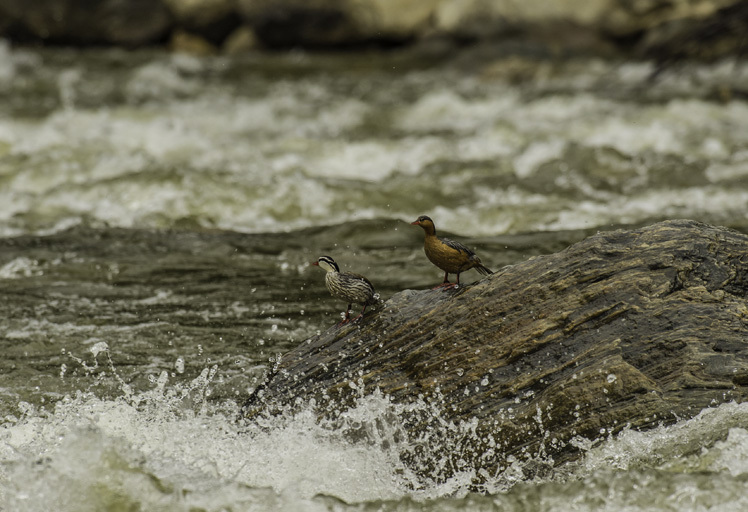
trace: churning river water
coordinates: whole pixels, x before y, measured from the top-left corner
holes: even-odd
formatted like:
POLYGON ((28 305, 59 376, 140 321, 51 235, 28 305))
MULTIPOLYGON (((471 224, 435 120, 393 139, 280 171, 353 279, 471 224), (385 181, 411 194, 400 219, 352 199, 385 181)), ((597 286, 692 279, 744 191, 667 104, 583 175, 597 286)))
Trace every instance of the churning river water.
MULTIPOLYGON (((428 213, 441 230, 476 248, 487 266, 496 268, 563 248, 597 231, 686 217, 748 231, 748 64, 732 61, 674 66, 650 81, 654 64, 581 58, 556 61, 517 57, 485 58, 470 50, 446 60, 427 53, 312 55, 301 53, 202 58, 153 52, 37 50, 0 45, 0 508, 5 511, 295 511, 441 511, 464 510, 531 511, 748 510, 748 404, 725 404, 673 425, 576 441, 588 451, 583 459, 540 475, 519 461, 476 489, 469 484, 477 468, 463 469, 447 480, 412 473, 400 460, 415 446, 398 428, 399 407, 380 396, 365 396, 344 415, 350 423, 325 424, 310 409, 250 424, 235 421, 239 406, 281 353, 337 322, 344 307, 326 293, 322 272, 308 263, 330 253, 343 268, 368 275, 384 299, 401 289, 431 287, 443 277, 422 255, 422 231, 408 222, 428 213)), ((455 450, 468 430, 454 426, 455 450)))

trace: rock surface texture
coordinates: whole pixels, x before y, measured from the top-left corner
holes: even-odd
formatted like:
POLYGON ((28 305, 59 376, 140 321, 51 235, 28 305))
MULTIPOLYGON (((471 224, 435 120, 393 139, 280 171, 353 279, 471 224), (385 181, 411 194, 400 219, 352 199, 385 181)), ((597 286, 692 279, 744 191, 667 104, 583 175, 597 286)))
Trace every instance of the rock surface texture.
POLYGON ((457 460, 491 473, 507 464, 508 457, 525 459, 542 456, 553 465, 579 456, 575 435, 590 439, 628 427, 640 429, 691 417, 705 408, 724 402, 745 400, 748 389, 748 235, 691 221, 678 220, 660 223, 640 229, 600 233, 555 254, 540 256, 505 268, 475 284, 454 291, 428 290, 399 292, 359 324, 330 329, 304 342, 285 356, 245 406, 245 415, 277 411, 314 398, 322 415, 363 395, 379 390, 394 403, 405 404, 420 400, 434 405, 434 416, 406 418, 404 428, 412 440, 436 424, 472 424, 474 435, 457 447, 441 441, 457 460))

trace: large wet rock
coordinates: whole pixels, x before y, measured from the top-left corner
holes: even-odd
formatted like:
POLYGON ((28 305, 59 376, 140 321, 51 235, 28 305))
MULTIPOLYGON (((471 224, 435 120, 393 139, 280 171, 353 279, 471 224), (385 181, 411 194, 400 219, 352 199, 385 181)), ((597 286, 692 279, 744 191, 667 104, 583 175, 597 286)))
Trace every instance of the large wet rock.
MULTIPOLYGON (((400 417, 408 437, 454 457, 454 464, 441 466, 438 477, 447 478, 454 469, 466 466, 491 473, 515 458, 541 457, 553 464, 579 456, 580 436, 592 440, 627 427, 641 429, 693 416, 703 409, 727 401, 744 401, 748 392, 748 235, 691 221, 668 221, 637 230, 622 230, 595 235, 553 255, 540 256, 503 269, 473 285, 453 291, 406 290, 390 298, 376 313, 368 314, 360 324, 335 327, 309 339, 284 356, 268 380, 245 405, 247 416, 290 409, 314 399, 322 415, 335 415, 358 397, 378 390, 397 404, 428 403, 430 412, 400 417), (427 436, 423 433, 461 424, 470 424, 473 434, 455 444, 445 436, 427 436)), ((436 471, 416 461, 419 471, 436 471)))

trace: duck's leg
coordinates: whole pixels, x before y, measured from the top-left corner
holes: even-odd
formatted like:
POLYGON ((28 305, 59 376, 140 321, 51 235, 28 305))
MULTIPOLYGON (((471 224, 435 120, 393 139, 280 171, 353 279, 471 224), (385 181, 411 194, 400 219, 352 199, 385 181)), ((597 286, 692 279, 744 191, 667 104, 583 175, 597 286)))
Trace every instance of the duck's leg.
POLYGON ((364 304, 363 308, 360 314, 353 319, 352 322, 356 322, 363 317, 365 311, 367 306, 368 305, 364 304))
POLYGON ((352 304, 348 304, 346 309, 344 318, 341 322, 337 324, 338 326, 346 324, 350 321, 350 313, 352 306, 352 304))
POLYGON ((453 288, 459 286, 459 273, 456 274, 456 283, 453 283, 449 282, 448 278, 448 274, 449 273, 445 272, 445 279, 443 283, 434 288, 434 289, 441 288, 445 289, 449 288, 453 288))
POLYGON ((436 289, 454 286, 454 284, 450 283, 448 279, 448 277, 449 273, 445 271, 444 281, 440 284, 433 288, 431 289, 436 289))

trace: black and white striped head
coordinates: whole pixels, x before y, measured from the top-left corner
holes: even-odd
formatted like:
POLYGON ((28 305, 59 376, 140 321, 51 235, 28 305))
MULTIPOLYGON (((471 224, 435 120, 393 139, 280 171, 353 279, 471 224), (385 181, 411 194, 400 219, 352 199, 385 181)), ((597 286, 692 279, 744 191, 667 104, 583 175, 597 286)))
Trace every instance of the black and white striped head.
POLYGON ((321 256, 317 262, 312 263, 313 265, 318 266, 328 272, 339 272, 339 268, 336 262, 331 257, 327 256, 321 256))

